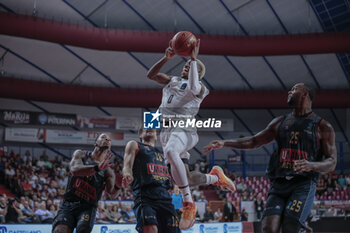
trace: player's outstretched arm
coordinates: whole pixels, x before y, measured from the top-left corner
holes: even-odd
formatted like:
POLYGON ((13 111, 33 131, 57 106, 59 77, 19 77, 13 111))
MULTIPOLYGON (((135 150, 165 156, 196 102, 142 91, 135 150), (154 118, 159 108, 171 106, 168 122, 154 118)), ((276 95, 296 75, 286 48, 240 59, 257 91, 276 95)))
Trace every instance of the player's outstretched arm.
POLYGON ((278 127, 284 118, 283 116, 276 118, 272 120, 266 128, 255 135, 253 136, 241 138, 232 139, 228 140, 216 140, 211 142, 211 143, 204 147, 204 152, 208 154, 209 153, 213 150, 215 149, 219 149, 223 147, 229 147, 237 149, 245 150, 250 149, 255 149, 260 147, 271 142, 275 139, 277 132, 278 127))
POLYGON ((115 195, 117 194, 118 189, 115 182, 115 175, 114 171, 110 168, 108 168, 106 172, 106 190, 109 195, 110 199, 115 199, 115 195))
POLYGON ((189 88, 194 95, 196 96, 198 95, 202 92, 204 92, 204 86, 202 86, 199 80, 199 76, 197 67, 197 63, 196 60, 198 55, 200 43, 200 42, 199 38, 196 43, 196 44, 192 50, 191 55, 191 62, 188 77, 189 84, 189 88))
POLYGON ((307 172, 311 171, 322 172, 329 172, 334 170, 336 166, 337 162, 337 151, 335 143, 335 135, 334 130, 331 124, 325 120, 321 120, 318 128, 318 132, 320 140, 320 149, 321 153, 325 156, 325 160, 318 162, 310 162, 306 160, 299 160, 294 162, 294 170, 297 172, 307 172))
POLYGON ((127 143, 125 150, 123 167, 122 174, 123 175, 122 182, 122 186, 125 188, 132 183, 133 179, 133 171, 132 171, 135 158, 139 150, 139 147, 137 142, 132 140, 127 143))
POLYGON ((163 58, 162 58, 150 68, 147 74, 147 77, 152 80, 153 80, 162 85, 165 85, 169 83, 170 81, 170 77, 167 75, 163 73, 160 73, 160 70, 166 62, 176 55, 175 54, 175 53, 171 47, 168 47, 165 52, 165 54, 163 58))
POLYGON ((74 176, 90 176, 96 173, 97 171, 106 169, 112 166, 112 164, 110 164, 110 161, 113 156, 112 152, 107 153, 107 154, 103 160, 99 165, 84 165, 82 159, 84 156, 85 158, 86 153, 80 150, 77 150, 73 153, 73 157, 70 163, 70 171, 73 175, 74 176))

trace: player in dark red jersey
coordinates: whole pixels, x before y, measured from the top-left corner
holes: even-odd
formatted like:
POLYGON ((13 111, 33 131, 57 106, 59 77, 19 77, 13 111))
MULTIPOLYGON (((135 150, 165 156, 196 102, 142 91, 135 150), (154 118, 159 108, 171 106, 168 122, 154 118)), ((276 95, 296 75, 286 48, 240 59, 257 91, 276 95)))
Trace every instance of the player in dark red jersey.
POLYGON ((76 150, 70 163, 70 172, 67 186, 62 203, 53 223, 53 233, 72 233, 75 227, 77 233, 90 233, 93 227, 95 219, 97 204, 101 196, 104 189, 113 197, 116 193, 115 178, 115 174, 111 168, 112 164, 110 162, 113 156, 114 155, 110 152, 111 146, 111 138, 106 134, 100 134, 96 140, 94 145, 95 147, 92 152, 85 152, 81 150, 76 150))
POLYGON ((289 114, 275 118, 271 122, 264 130, 250 137, 228 140, 218 140, 212 142, 203 149, 207 152, 224 147, 230 147, 238 149, 254 149, 273 141, 277 141, 278 147, 271 157, 268 170, 268 175, 272 182, 263 216, 262 227, 263 225, 263 232, 270 232, 277 233, 282 227, 282 232, 286 233, 299 232, 300 228, 305 226, 305 221, 308 216, 313 203, 319 172, 329 172, 334 170, 337 162, 337 153, 335 143, 335 134, 331 124, 317 115, 312 110, 312 101, 314 97, 314 90, 304 83, 297 83, 288 93, 288 105, 294 110, 289 114))

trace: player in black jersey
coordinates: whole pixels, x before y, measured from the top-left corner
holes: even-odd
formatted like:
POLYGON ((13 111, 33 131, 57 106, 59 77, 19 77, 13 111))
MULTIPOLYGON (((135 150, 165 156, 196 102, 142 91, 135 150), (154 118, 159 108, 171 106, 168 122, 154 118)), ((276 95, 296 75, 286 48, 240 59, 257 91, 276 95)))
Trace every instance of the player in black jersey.
POLYGON ((175 233, 180 232, 178 219, 172 201, 171 197, 168 191, 171 187, 171 177, 163 156, 158 149, 154 148, 157 138, 156 129, 139 129, 139 136, 142 142, 137 142, 133 140, 128 142, 125 149, 122 186, 126 187, 130 184, 133 190, 134 204, 134 209, 137 220, 136 231, 144 233, 175 233))
POLYGON ((268 170, 268 175, 272 182, 264 212, 262 224, 263 232, 279 232, 280 226, 283 233, 295 232, 299 232, 300 228, 305 226, 305 221, 309 214, 313 201, 315 193, 315 188, 319 172, 329 172, 334 170, 337 162, 337 153, 335 143, 335 134, 331 124, 314 113, 311 108, 314 95, 313 89, 303 83, 297 83, 288 93, 288 105, 294 110, 289 114, 275 118, 271 122, 264 130, 253 136, 238 139, 213 141, 203 149, 208 152, 224 147, 231 147, 239 149, 254 149, 273 141, 277 141, 278 147, 271 157, 268 170))
POLYGON ((70 172, 64 197, 53 223, 53 233, 72 233, 75 227, 77 233, 90 233, 94 224, 97 204, 101 196, 104 189, 113 197, 116 193, 115 180, 115 175, 111 168, 112 164, 110 162, 113 156, 114 155, 110 152, 111 144, 111 138, 106 134, 100 134, 96 140, 94 145, 95 147, 92 152, 85 152, 81 150, 76 150, 70 163, 70 172))

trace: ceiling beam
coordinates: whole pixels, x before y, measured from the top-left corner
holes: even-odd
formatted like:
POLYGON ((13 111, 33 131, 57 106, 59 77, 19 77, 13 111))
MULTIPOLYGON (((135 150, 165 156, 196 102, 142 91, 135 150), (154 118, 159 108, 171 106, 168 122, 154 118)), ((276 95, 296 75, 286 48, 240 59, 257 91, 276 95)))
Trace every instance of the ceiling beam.
MULTIPOLYGON (((0 77, 0 97, 8 98, 71 104, 94 106, 119 107, 159 107, 161 96, 161 89, 114 88, 104 87, 95 87, 76 85, 37 81, 20 79, 16 78, 0 77)), ((210 94, 204 101, 202 105, 203 108, 224 108, 247 109, 261 109, 286 108, 287 91, 273 90, 258 90, 236 91, 212 90, 210 94)), ((350 89, 338 90, 320 90, 316 91, 316 97, 312 107, 321 108, 350 108, 350 89)))
MULTIPOLYGON (((101 50, 106 50, 144 52, 163 53, 165 47, 167 47, 175 32, 134 31, 130 30, 105 29, 88 26, 77 25, 49 20, 31 16, 26 16, 0 12, 0 34, 34 39, 69 45, 101 50)), ((251 56, 285 55, 330 53, 341 52, 350 52, 350 32, 343 32, 341 33, 332 33, 287 35, 251 36, 216 35, 198 34, 196 36, 201 39, 201 54, 216 55, 251 56)))

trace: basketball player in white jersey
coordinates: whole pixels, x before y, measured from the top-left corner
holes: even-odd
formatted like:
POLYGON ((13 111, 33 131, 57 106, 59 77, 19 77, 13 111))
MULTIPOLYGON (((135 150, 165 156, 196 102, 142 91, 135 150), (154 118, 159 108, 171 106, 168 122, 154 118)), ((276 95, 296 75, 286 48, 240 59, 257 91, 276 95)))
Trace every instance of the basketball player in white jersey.
MULTIPOLYGON (((161 130, 160 137, 164 154, 167 161, 171 166, 171 173, 174 180, 179 187, 183 198, 183 213, 180 222, 180 229, 187 229, 193 226, 196 212, 196 207, 191 195, 189 187, 189 178, 191 185, 205 184, 214 184, 228 189, 234 192, 235 188, 233 182, 225 176, 222 170, 219 166, 214 166, 210 173, 205 175, 197 172, 189 173, 188 166, 183 163, 188 163, 189 155, 187 151, 193 148, 198 142, 198 136, 195 128, 190 128, 168 127, 161 130)), ((182 72, 182 77, 170 77, 167 75, 159 72, 163 65, 176 55, 171 47, 166 49, 165 56, 154 65, 148 72, 147 77, 163 85, 165 85, 162 92, 162 102, 159 109, 162 114, 163 120, 167 121, 166 116, 172 115, 177 120, 185 120, 188 118, 193 118, 197 115, 201 103, 205 97, 209 94, 209 90, 205 86, 200 80, 205 75, 205 67, 203 63, 197 59, 200 43, 199 39, 191 52, 191 59, 186 62, 182 72)))

